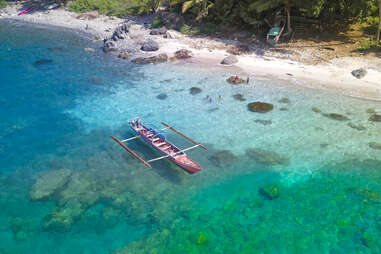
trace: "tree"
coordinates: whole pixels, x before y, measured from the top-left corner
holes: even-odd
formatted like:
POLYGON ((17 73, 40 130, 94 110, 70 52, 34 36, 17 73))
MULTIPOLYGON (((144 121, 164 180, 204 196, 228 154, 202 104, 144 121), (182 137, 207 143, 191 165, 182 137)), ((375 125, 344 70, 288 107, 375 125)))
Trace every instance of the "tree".
POLYGON ((381 21, 381 0, 378 0, 379 17, 379 22, 377 30, 376 41, 379 42, 380 38, 381 21))

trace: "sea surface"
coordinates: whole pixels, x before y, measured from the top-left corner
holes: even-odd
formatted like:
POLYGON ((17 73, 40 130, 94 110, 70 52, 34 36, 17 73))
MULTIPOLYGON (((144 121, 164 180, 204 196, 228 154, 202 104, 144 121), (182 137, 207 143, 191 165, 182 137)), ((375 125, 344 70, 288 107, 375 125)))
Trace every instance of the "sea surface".
MULTIPOLYGON (((348 97, 336 93, 303 87, 296 82, 250 78, 250 83, 237 86, 226 83, 228 77, 236 74, 235 69, 216 66, 202 66, 186 62, 139 66, 103 53, 101 44, 73 31, 0 21, 0 253, 93 253, 148 253, 153 254, 192 253, 381 253, 381 151, 376 147, 381 141, 381 123, 368 120, 376 112, 381 113, 381 103, 348 97), (153 169, 147 168, 132 157, 111 139, 110 134, 120 138, 133 136, 128 126, 128 119, 142 117, 143 122, 155 128, 162 128, 161 122, 167 123, 208 147, 208 151, 197 149, 188 152, 189 156, 203 166, 202 172, 191 176, 166 160, 152 162, 153 169), (269 113, 256 113, 248 110, 248 103, 258 101, 275 105, 269 113)), ((137 139, 127 144, 146 160, 159 156, 137 139)), ((166 132, 167 138, 183 148, 193 145, 174 133, 166 132)))

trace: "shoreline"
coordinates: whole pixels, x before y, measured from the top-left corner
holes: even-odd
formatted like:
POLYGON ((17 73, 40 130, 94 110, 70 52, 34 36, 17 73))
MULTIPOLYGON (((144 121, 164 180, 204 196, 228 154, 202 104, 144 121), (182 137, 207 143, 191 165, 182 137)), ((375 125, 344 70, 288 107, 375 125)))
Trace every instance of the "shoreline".
MULTIPOLYGON (((348 57, 335 59, 324 64, 310 65, 288 59, 279 59, 271 55, 258 56, 253 53, 245 55, 237 55, 238 63, 228 66, 221 65, 220 62, 226 57, 230 55, 227 51, 230 45, 234 45, 235 41, 216 39, 205 36, 199 36, 195 37, 178 34, 178 38, 172 39, 164 39, 162 35, 149 35, 149 30, 141 25, 136 25, 137 40, 152 38, 160 44, 159 50, 152 52, 137 52, 137 56, 152 56, 164 53, 173 58, 175 52, 180 49, 192 50, 193 57, 189 59, 191 63, 200 65, 211 66, 228 70, 232 69, 232 75, 239 73, 249 77, 269 80, 273 79, 285 81, 301 86, 317 89, 330 90, 344 95, 368 100, 381 101, 381 70, 373 66, 381 66, 381 59, 362 57, 348 57), (358 79, 351 75, 351 71, 360 68, 365 68, 368 73, 364 78, 358 79)), ((51 10, 47 12, 38 12, 17 16, 17 6, 13 5, 3 10, 0 19, 37 25, 44 27, 49 27, 67 29, 82 35, 89 40, 98 41, 111 37, 117 27, 129 20, 101 15, 91 20, 85 20, 77 19, 78 14, 69 12, 62 9, 51 10)))

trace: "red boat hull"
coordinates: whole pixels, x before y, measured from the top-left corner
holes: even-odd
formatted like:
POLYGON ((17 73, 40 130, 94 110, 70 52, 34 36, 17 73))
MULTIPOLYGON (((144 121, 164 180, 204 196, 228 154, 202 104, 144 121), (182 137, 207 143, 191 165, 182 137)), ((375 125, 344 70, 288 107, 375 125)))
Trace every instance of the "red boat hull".
POLYGON ((156 131, 147 127, 141 124, 138 128, 134 123, 136 122, 130 122, 130 126, 136 134, 141 136, 141 137, 146 143, 150 145, 163 155, 168 156, 169 155, 168 159, 181 168, 187 172, 191 174, 197 173, 202 170, 201 166, 192 160, 183 152, 179 153, 180 149, 167 140, 162 135, 156 134, 156 131), (152 136, 158 137, 152 140, 152 136))

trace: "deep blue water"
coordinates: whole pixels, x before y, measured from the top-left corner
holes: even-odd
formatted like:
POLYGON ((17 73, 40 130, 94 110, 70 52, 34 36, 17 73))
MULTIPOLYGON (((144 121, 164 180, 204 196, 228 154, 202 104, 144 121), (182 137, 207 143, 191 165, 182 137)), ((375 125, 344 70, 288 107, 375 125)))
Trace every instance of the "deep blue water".
MULTIPOLYGON (((369 142, 381 143, 381 124, 368 121, 370 109, 381 112, 381 103, 346 97, 328 92, 304 88, 294 84, 277 81, 260 81, 252 78, 250 85, 232 86, 224 82, 232 70, 184 63, 138 66, 104 54, 100 49, 100 44, 72 31, 0 21, 0 253, 109 253, 121 249, 122 253, 381 253, 381 217, 381 151, 370 147, 369 142), (164 160, 153 164, 153 169, 145 168, 114 143, 108 136, 129 137, 127 121, 137 115, 158 128, 163 120, 209 147, 208 151, 191 150, 188 154, 205 168, 201 173, 191 176, 164 160), (247 102, 264 101, 274 104, 274 110, 261 115, 247 110, 247 102), (38 185, 40 191, 58 178, 64 179, 57 189, 38 202, 32 198, 38 185), (349 120, 340 122, 326 116, 330 113, 345 115, 349 120), (199 87, 202 92, 196 95, 189 94, 190 87, 199 87), (246 101, 234 99, 235 94, 241 94, 246 101), (204 99, 207 94, 213 99, 211 103, 204 99), (352 126, 362 126, 366 130, 358 130, 352 126), (168 95, 165 99, 157 98, 161 94, 168 95), (93 48, 94 52, 83 49, 93 48)), ((147 159, 158 155, 137 140, 129 145, 147 159)), ((191 146, 178 136, 168 133, 167 137, 182 147, 191 146)))

